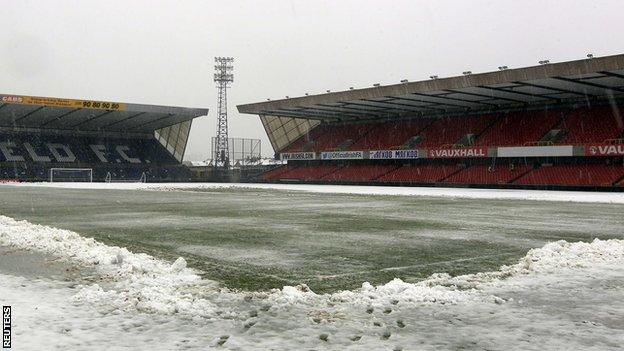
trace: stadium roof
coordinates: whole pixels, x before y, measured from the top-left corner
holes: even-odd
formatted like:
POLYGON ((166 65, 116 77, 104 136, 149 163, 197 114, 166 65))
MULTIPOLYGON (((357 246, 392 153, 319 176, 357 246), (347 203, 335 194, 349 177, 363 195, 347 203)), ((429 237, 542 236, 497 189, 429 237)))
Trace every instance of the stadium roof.
POLYGON ((81 131, 140 133, 147 133, 201 116, 207 115, 208 109, 189 108, 136 104, 104 101, 84 100, 0 94, 0 127, 13 128, 28 128, 81 131))
POLYGON ((545 105, 558 105, 586 99, 610 99, 624 97, 624 54, 604 57, 557 63, 550 63, 525 68, 507 69, 491 72, 381 86, 249 104, 238 106, 238 112, 266 116, 273 116, 333 121, 350 120, 367 120, 381 118, 461 114, 514 109, 545 105))

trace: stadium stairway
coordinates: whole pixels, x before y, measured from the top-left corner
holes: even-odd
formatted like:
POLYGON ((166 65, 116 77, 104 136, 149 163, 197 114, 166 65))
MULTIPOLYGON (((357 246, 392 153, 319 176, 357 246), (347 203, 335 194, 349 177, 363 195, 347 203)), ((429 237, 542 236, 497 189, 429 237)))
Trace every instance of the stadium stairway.
POLYGON ((567 145, 571 145, 587 143, 601 143, 607 140, 620 137, 624 128, 624 123, 618 119, 610 107, 599 107, 590 109, 587 108, 571 111, 568 117, 561 123, 561 128, 567 132, 564 138, 557 144, 567 145))
POLYGON ((474 145, 479 146, 520 146, 538 141, 558 123, 562 118, 560 109, 556 111, 544 111, 510 112, 498 118, 497 122, 492 125, 476 139, 474 145))
POLYGON ((377 180, 381 182, 425 183, 437 183, 457 172, 463 169, 456 165, 405 165, 379 177, 377 180))
POLYGON ((528 165, 522 165, 503 164, 499 165, 473 165, 465 168, 449 176, 442 181, 448 183, 475 184, 505 184, 510 183, 532 170, 532 166, 528 165))
POLYGON ((357 140, 348 148, 351 150, 375 150, 398 149, 407 142, 410 138, 419 134, 430 125, 433 119, 422 119, 418 120, 395 122, 387 122, 376 124, 368 133, 357 140))
MULTIPOLYGON (((615 185, 618 186, 624 186, 624 173, 623 173, 620 178, 615 181, 615 185)), ((622 165, 619 167, 624 167, 624 165, 622 165)))
POLYGON ((484 115, 482 116, 450 117, 441 118, 436 120, 428 126, 425 130, 420 133, 422 140, 418 145, 419 148, 429 148, 440 147, 444 145, 454 145, 464 136, 468 134, 479 135, 496 120, 494 115, 484 115))

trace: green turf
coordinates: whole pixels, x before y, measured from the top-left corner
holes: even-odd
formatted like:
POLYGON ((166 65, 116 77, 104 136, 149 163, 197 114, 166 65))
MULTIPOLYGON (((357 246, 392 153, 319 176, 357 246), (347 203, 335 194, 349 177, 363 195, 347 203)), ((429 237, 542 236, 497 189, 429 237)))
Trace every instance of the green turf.
POLYGON ((316 291, 325 292, 358 287, 363 282, 384 283, 396 277, 414 282, 436 272, 459 274, 493 270, 504 264, 514 263, 531 248, 543 246, 547 241, 562 240, 576 241, 624 236, 624 205, 582 204, 527 201, 452 199, 390 196, 336 195, 264 190, 158 191, 87 190, 0 186, 0 214, 33 222, 73 230, 109 244, 124 246, 136 252, 144 252, 167 259, 184 256, 191 266, 201 269, 207 278, 218 280, 228 287, 253 290, 266 289, 305 282, 316 291))

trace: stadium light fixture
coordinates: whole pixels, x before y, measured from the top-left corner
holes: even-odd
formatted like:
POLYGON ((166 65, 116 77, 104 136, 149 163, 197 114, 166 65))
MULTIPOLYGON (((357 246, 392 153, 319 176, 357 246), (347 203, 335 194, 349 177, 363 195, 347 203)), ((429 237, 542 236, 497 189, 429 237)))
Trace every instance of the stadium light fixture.
POLYGON ((473 73, 470 71, 465 71, 461 73, 464 75, 470 75, 473 73))
POLYGON ((331 91, 330 90, 326 90, 326 93, 330 93, 331 91))
POLYGON ((349 87, 349 90, 354 90, 354 87, 349 87))
POLYGON ((381 85, 378 83, 374 83, 373 85, 374 87, 378 87, 381 85))
POLYGON ((431 78, 429 79, 433 79, 434 80, 439 78, 438 75, 433 75, 429 77, 431 78))
POLYGON ((592 59, 590 58, 594 58, 594 55, 592 53, 588 53, 587 56, 587 58, 592 59))
POLYGON ((406 79, 404 79, 399 82, 403 83, 408 83, 408 80, 406 79))
POLYGON ((539 63, 541 65, 545 65, 550 63, 550 61, 548 60, 540 60, 539 63))
POLYGON ((265 99, 268 101, 271 101, 271 99, 269 98, 265 99))
POLYGON ((233 81, 233 68, 232 64, 234 60, 232 57, 214 57, 215 67, 214 80, 217 84, 218 92, 217 133, 213 148, 215 164, 229 170, 229 159, 230 155, 229 150, 228 127, 227 106, 227 89, 233 81))
POLYGON ((502 71, 503 70, 507 70, 508 68, 508 66, 499 66, 498 69, 502 71))

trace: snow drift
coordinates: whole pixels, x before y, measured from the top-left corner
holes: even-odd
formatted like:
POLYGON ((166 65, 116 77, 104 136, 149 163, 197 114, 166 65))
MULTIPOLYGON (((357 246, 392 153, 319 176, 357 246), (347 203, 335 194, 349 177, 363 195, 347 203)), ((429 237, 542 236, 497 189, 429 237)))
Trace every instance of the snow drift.
POLYGON ((316 294, 304 285, 283 287, 266 292, 236 292, 220 286, 216 282, 200 278, 197 271, 187 267, 184 259, 180 257, 172 264, 145 254, 131 252, 124 248, 109 246, 71 231, 44 226, 0 216, 0 245, 11 246, 21 249, 39 251, 76 264, 95 268, 97 275, 92 284, 81 286, 75 297, 76 302, 95 303, 110 311, 117 310, 136 310, 149 313, 178 314, 189 317, 220 318, 231 312, 224 305, 234 305, 238 301, 253 299, 265 301, 278 306, 283 305, 301 304, 305 305, 352 304, 371 306, 383 306, 400 302, 412 304, 455 304, 469 301, 504 302, 499 298, 482 292, 485 287, 504 284, 505 280, 513 276, 543 274, 601 264, 624 263, 624 240, 613 239, 603 240, 596 239, 590 243, 558 241, 530 251, 515 265, 501 267, 498 271, 472 274, 453 277, 444 273, 435 274, 420 282, 410 283, 395 279, 383 285, 375 286, 365 282, 360 289, 329 294, 316 294))

